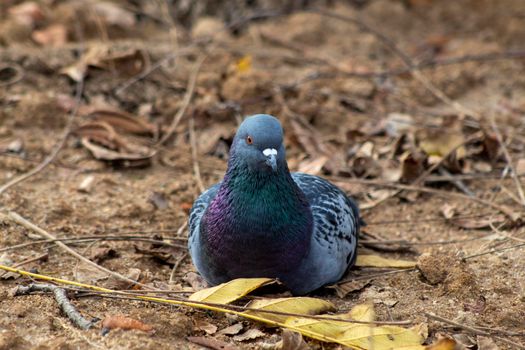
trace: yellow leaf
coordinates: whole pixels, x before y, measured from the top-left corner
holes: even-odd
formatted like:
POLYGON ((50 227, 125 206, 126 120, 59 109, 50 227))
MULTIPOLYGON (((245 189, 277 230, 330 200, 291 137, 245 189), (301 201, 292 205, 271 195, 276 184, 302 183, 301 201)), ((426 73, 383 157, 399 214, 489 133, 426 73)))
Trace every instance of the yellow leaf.
POLYGON ((455 340, 448 338, 442 338, 435 343, 430 345, 425 348, 425 350, 453 350, 455 349, 457 344, 455 340))
MULTIPOLYGON (((274 311, 306 315, 313 315, 328 311, 335 311, 335 306, 331 303, 321 299, 306 297, 295 297, 291 298, 265 299, 254 300, 247 305, 248 308, 274 311)), ((289 316, 260 312, 249 310, 251 311, 245 311, 244 314, 255 315, 276 322, 284 322, 289 316)))
POLYGON ((369 325, 360 324, 349 328, 338 340, 348 346, 366 349, 382 350, 399 349, 422 349, 426 348, 420 344, 426 339, 418 332, 418 328, 404 328, 397 326, 380 326, 376 327, 369 325))
MULTIPOLYGON (((290 317, 285 322, 285 326, 295 330, 305 335, 319 340, 335 342, 356 349, 363 349, 384 350, 391 349, 414 350, 423 350, 426 348, 420 344, 427 338, 426 325, 419 325, 408 329, 397 326, 376 326, 372 324, 367 324, 351 323, 334 320, 319 320, 303 318, 294 318, 290 317)), ((358 321, 372 321, 370 318, 374 316, 373 306, 369 304, 364 304, 355 306, 348 314, 329 316, 331 317, 345 319, 351 318, 358 321)))
POLYGON ((432 137, 428 137, 428 138, 420 142, 420 147, 429 155, 439 156, 442 157, 447 155, 455 149, 456 149, 456 157, 459 159, 466 157, 466 149, 462 145, 465 141, 464 137, 461 133, 457 132, 452 132, 450 133, 440 133, 432 137))
POLYGON ((189 300, 213 303, 226 304, 230 303, 246 295, 252 291, 260 287, 273 281, 272 279, 266 278, 246 278, 244 279, 236 279, 219 285, 214 287, 201 290, 193 294, 189 298, 189 300))
POLYGON ((366 304, 359 304, 352 308, 348 315, 350 316, 349 318, 354 320, 370 322, 375 320, 375 313, 374 309, 373 304, 369 303, 364 303, 366 304))
POLYGON ((416 262, 402 260, 388 259, 380 256, 374 255, 358 255, 355 265, 359 267, 380 267, 403 268, 411 268, 416 266, 416 262))
POLYGON ((238 60, 236 64, 236 69, 238 73, 242 73, 246 72, 250 70, 252 65, 252 56, 248 55, 247 55, 238 60))

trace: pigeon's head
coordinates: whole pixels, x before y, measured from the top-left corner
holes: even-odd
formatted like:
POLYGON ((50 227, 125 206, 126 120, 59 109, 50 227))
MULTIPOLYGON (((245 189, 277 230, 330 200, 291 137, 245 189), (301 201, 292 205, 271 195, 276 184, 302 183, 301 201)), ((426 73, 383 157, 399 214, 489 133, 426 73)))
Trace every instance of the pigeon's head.
POLYGON ((246 166, 253 171, 258 171, 275 172, 286 165, 285 156, 285 150, 283 144, 283 130, 279 120, 272 116, 265 114, 258 114, 249 117, 244 120, 237 131, 233 143, 231 151, 231 155, 236 161, 246 166))

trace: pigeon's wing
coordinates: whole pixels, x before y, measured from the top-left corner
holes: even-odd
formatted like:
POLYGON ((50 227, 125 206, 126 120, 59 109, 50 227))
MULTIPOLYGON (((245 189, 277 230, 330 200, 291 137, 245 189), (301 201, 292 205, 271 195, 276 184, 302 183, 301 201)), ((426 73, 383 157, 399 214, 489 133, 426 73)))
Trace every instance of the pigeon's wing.
POLYGON ((192 252, 192 247, 196 245, 198 241, 200 222, 203 215, 212 199, 214 198, 220 186, 220 182, 202 193, 197 199, 194 203, 191 209, 189 217, 189 235, 188 244, 191 254, 192 252))
POLYGON ((325 279, 325 284, 339 280, 348 268, 355 262, 358 237, 361 221, 358 208, 354 201, 340 189, 328 181, 319 177, 302 173, 292 173, 293 179, 304 193, 311 207, 314 221, 314 227, 309 264, 311 269, 319 274, 319 279, 325 279))

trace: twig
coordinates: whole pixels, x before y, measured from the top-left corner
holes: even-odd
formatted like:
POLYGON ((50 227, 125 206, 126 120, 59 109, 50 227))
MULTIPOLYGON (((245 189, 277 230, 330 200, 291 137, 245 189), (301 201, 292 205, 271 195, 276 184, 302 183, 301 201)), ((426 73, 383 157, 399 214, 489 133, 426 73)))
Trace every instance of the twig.
POLYGON ((407 269, 401 269, 389 271, 386 271, 378 273, 372 274, 355 276, 351 278, 341 280, 336 284, 340 284, 354 281, 359 280, 374 279, 372 278, 382 277, 388 275, 396 274, 401 273, 416 271, 416 268, 409 268, 407 269))
POLYGON ((465 260, 481 256, 495 253, 520 248, 525 246, 525 243, 521 243, 516 245, 498 249, 491 249, 491 250, 467 256, 462 258, 462 260, 465 260))
POLYGON ((185 95, 183 99, 182 105, 177 112, 172 121, 166 132, 162 137, 157 143, 157 146, 161 146, 163 144, 171 137, 185 113, 193 96, 196 84, 198 74, 203 63, 208 55, 203 54, 197 61, 193 69, 189 78, 188 84, 185 95))
MULTIPOLYGON (((53 242, 62 249, 80 260, 118 279, 126 281, 126 282, 138 285, 146 289, 151 289, 151 287, 145 285, 137 281, 131 279, 116 272, 110 270, 100 265, 99 265, 83 256, 63 243, 59 241, 53 242)), ((8 216, 11 220, 28 229, 29 229, 42 236, 52 240, 56 240, 56 237, 48 232, 39 227, 25 219, 14 211, 8 212, 8 216)))
MULTIPOLYGON (((152 239, 141 236, 86 236, 84 237, 72 237, 66 238, 46 239, 23 243, 11 246, 0 248, 0 252, 10 251, 34 245, 44 244, 57 242, 57 241, 73 243, 86 243, 94 241, 132 241, 147 242, 159 245, 167 246, 182 249, 188 248, 184 245, 169 243, 162 240, 152 239)), ((186 240, 185 238, 171 237, 165 239, 171 239, 186 240)))
POLYGON ((183 253, 176 261, 172 269, 169 280, 169 284, 171 284, 173 283, 175 279, 175 275, 177 270, 180 265, 188 255, 188 253, 187 252, 183 253))
POLYGON ((185 298, 177 298, 163 299, 156 297, 152 297, 145 295, 140 295, 104 288, 67 280, 52 277, 12 268, 4 265, 0 265, 0 269, 20 274, 37 279, 75 286, 103 294, 116 295, 133 296, 136 300, 160 303, 168 303, 176 305, 229 313, 278 326, 285 327, 284 324, 274 320, 262 319, 255 314, 257 313, 272 314, 286 316, 302 317, 311 319, 328 320, 344 323, 371 324, 382 325, 409 325, 415 323, 411 320, 395 321, 363 321, 344 319, 326 316, 317 316, 283 312, 238 306, 190 300, 185 298), (253 313, 245 313, 245 311, 253 311, 253 313))
POLYGON ((185 52, 184 49, 167 55, 148 68, 148 69, 122 83, 121 86, 116 89, 115 92, 117 95, 121 93, 132 85, 147 77, 149 75, 166 64, 171 60, 177 57, 181 57, 190 55, 192 53, 188 50, 193 46, 191 45, 187 48, 188 52, 185 52))
MULTIPOLYGON (((454 198, 463 199, 476 202, 493 208, 499 211, 505 215, 514 222, 515 222, 521 218, 520 213, 515 212, 510 208, 504 205, 500 205, 477 197, 471 197, 461 193, 445 191, 424 187, 415 186, 398 184, 392 183, 384 183, 379 185, 381 186, 395 188, 402 190, 408 190, 434 194, 445 198, 454 197, 454 198)), ((339 183, 345 183, 344 179, 337 178, 339 183)))
POLYGON ((58 154, 65 145, 66 142, 73 124, 73 122, 77 114, 80 103, 81 98, 84 87, 84 80, 80 79, 76 85, 75 100, 75 104, 72 110, 69 115, 68 121, 64 129, 62 136, 55 146, 51 153, 40 163, 34 168, 28 172, 17 177, 9 181, 0 187, 0 196, 4 192, 9 188, 17 184, 22 182, 35 175, 44 169, 56 158, 58 154))
POLYGON ((195 180, 200 192, 201 193, 205 191, 205 187, 204 187, 200 173, 200 168, 199 168, 197 147, 196 140, 194 124, 194 120, 193 115, 189 120, 189 135, 191 147, 192 160, 195 180))
MULTIPOLYGON (((491 336, 491 333, 484 331, 480 329, 456 322, 428 312, 424 312, 424 315, 429 318, 444 323, 448 324, 453 326, 467 331, 477 335, 491 336)), ((494 337, 501 341, 520 349, 525 349, 524 345, 517 343, 505 338, 499 337, 494 337)))
MULTIPOLYGON (((48 259, 49 254, 46 252, 35 257, 29 258, 20 262, 17 263, 11 266, 14 268, 16 268, 38 261, 44 261, 48 259)), ((8 273, 6 272, 1 272, 0 274, 0 278, 5 276, 8 273)))
POLYGON ((69 300, 64 289, 53 285, 47 284, 41 284, 33 283, 28 286, 18 286, 15 292, 15 296, 26 295, 32 292, 38 292, 53 293, 56 301, 61 309, 64 313, 71 321, 74 325, 83 330, 88 330, 98 320, 96 319, 89 321, 82 316, 72 304, 69 300))
POLYGON ((511 172, 511 176, 516 186, 522 205, 525 206, 525 193, 521 183, 517 176, 515 169, 512 162, 512 159, 509 153, 502 136, 495 122, 493 114, 490 119, 491 126, 501 147, 506 160, 508 166, 511 172))
POLYGON ((451 178, 451 182, 460 190, 467 195, 473 197, 475 196, 475 193, 466 186, 461 180, 452 178, 452 174, 446 169, 444 167, 440 167, 439 166, 438 171, 441 175, 447 176, 451 178))

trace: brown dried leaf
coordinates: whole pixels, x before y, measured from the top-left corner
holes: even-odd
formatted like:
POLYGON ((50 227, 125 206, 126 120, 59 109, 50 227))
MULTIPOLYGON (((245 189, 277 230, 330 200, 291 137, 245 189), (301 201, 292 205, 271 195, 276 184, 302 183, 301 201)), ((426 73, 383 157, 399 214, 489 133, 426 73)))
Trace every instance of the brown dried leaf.
POLYGON ((515 168, 516 174, 520 176, 525 175, 525 158, 522 158, 517 161, 515 168))
POLYGON ((446 203, 441 208, 441 212, 446 219, 450 219, 455 215, 456 211, 456 206, 452 204, 446 203))
POLYGON ((89 259, 97 263, 101 263, 105 261, 106 260, 115 258, 119 256, 118 252, 112 248, 106 247, 97 247, 99 248, 94 248, 91 252, 89 256, 89 259))
POLYGON ((102 1, 100 2, 96 2, 92 5, 95 12, 106 24, 117 26, 126 29, 128 29, 134 26, 136 22, 135 15, 131 12, 121 7, 117 3, 106 1, 102 1))
POLYGON ((310 348, 303 338, 301 334, 287 329, 283 329, 282 336, 282 345, 281 350, 309 350, 310 348))
POLYGON ((110 315, 105 318, 102 322, 103 333, 104 332, 106 333, 113 329, 134 330, 140 330, 146 332, 155 332, 152 326, 146 324, 141 321, 126 316, 120 315, 110 315))
POLYGON ((37 43, 43 46, 59 47, 64 45, 67 40, 67 30, 65 26, 61 24, 53 24, 41 30, 37 30, 33 31, 32 35, 32 39, 37 43))
POLYGON ((499 350, 499 348, 491 338, 486 337, 478 335, 477 338, 477 342, 478 350, 499 350))
POLYGON ((421 176, 424 172, 427 165, 427 157, 423 152, 415 151, 413 152, 408 152, 404 153, 401 157, 401 173, 400 182, 406 183, 410 183, 414 181, 421 176))
POLYGON ((328 157, 325 156, 321 156, 313 159, 308 159, 304 161, 301 162, 298 167, 298 172, 314 175, 318 175, 328 160, 328 157))
POLYGON ((87 148, 92 154, 96 159, 110 161, 128 161, 121 164, 129 167, 142 166, 149 165, 153 153, 145 154, 127 153, 115 151, 102 147, 92 142, 87 138, 82 138, 81 142, 83 146, 87 148))
POLYGON ((236 346, 232 344, 212 338, 204 337, 188 337, 187 339, 191 342, 198 345, 204 346, 204 347, 216 350, 238 350, 240 349, 236 346))
POLYGON ((243 328, 243 324, 239 322, 234 324, 219 331, 218 334, 229 335, 235 335, 239 333, 243 328))
POLYGON ((497 215, 493 215, 485 217, 471 218, 459 218, 451 220, 451 223, 465 229, 475 229, 490 228, 491 225, 496 226, 505 222, 507 218, 502 213, 497 215))
POLYGON ((241 334, 235 336, 232 338, 236 341, 240 341, 240 342, 254 339, 266 336, 266 334, 265 333, 258 329, 250 329, 245 332, 241 334))
POLYGON ((37 2, 31 1, 26 1, 18 5, 10 7, 8 11, 9 16, 17 21, 17 22, 33 27, 39 22, 45 19, 44 12, 41 7, 37 2))
POLYGON ((211 335, 215 334, 217 331, 217 326, 211 323, 204 320, 196 320, 194 328, 197 330, 204 331, 206 334, 211 335))
POLYGON ((132 76, 140 73, 149 66, 149 58, 143 51, 135 49, 131 49, 127 51, 119 52, 113 52, 110 47, 98 44, 91 46, 77 62, 67 67, 61 68, 60 73, 67 75, 73 80, 77 82, 82 80, 88 74, 88 67, 97 67, 101 69, 111 70, 119 75, 132 76))
POLYGON ((206 281, 198 274, 194 272, 188 272, 183 278, 183 280, 189 284, 195 292, 196 291, 202 290, 209 287, 206 281))
POLYGON ((331 288, 335 290, 337 295, 341 298, 342 298, 346 297, 349 293, 362 290, 362 289, 366 287, 370 284, 371 280, 352 280, 354 281, 350 281, 329 286, 326 288, 331 288))
MULTIPOLYGON (((132 288, 136 284, 121 279, 114 276, 110 276, 104 284, 105 287, 114 290, 124 290, 132 288)), ((132 280, 137 281, 140 279, 142 272, 139 268, 129 268, 125 274, 126 277, 132 280)))
POLYGON ((108 109, 110 108, 102 109, 98 108, 89 112, 88 116, 94 119, 94 121, 107 123, 112 126, 115 130, 127 132, 140 135, 154 135, 155 127, 151 124, 141 120, 134 116, 124 111, 116 109, 108 109))

